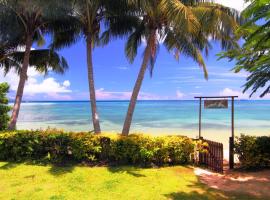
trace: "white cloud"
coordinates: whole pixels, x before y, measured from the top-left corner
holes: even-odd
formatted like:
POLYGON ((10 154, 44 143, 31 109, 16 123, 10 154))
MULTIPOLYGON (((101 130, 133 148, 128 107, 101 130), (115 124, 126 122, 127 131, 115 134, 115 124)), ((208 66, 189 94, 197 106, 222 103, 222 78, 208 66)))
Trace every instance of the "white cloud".
POLYGON ((247 6, 248 4, 243 1, 245 0, 215 0, 215 2, 223 5, 229 7, 233 8, 239 11, 243 11, 247 6))
POLYGON ((270 100, 270 94, 268 94, 264 96, 263 99, 268 100, 270 100))
MULTIPOLYGON (((96 98, 99 100, 129 100, 131 96, 132 92, 123 92, 107 91, 103 88, 101 88, 96 90, 96 98)), ((138 100, 152 100, 169 99, 166 97, 161 97, 157 95, 151 93, 141 92, 140 91, 138 98, 138 100)))
POLYGON ((260 98, 259 96, 263 90, 260 90, 250 98, 249 95, 251 94, 247 92, 245 93, 240 92, 242 91, 235 90, 228 88, 226 88, 219 92, 219 95, 224 96, 238 96, 238 99, 244 99, 261 100, 269 100, 270 98, 270 94, 265 95, 263 98, 260 98))
POLYGON ((182 99, 185 95, 183 93, 178 90, 177 89, 176 94, 177 99, 182 99))
MULTIPOLYGON (((33 81, 27 82, 24 91, 26 94, 30 94, 34 95, 35 94, 39 94, 46 93, 44 94, 55 93, 68 93, 72 91, 67 88, 69 87, 65 85, 57 82, 54 78, 50 77, 43 80, 42 82, 38 83, 36 79, 33 79, 33 81)), ((63 82, 67 84, 70 81, 67 81, 63 82)))
MULTIPOLYGON (((51 77, 45 78, 43 78, 43 75, 39 73, 32 68, 29 68, 28 73, 28 77, 24 90, 24 95, 29 96, 34 99, 35 95, 40 94, 44 94, 53 98, 55 100, 57 96, 60 99, 62 99, 60 94, 73 92, 69 89, 70 83, 67 79, 62 83, 56 82, 58 81, 51 77)), ((3 71, 4 70, 0 70, 0 82, 7 82, 9 83, 11 92, 16 92, 18 85, 19 81, 19 77, 15 71, 13 71, 9 72, 5 77, 3 71)), ((65 99, 69 98, 67 96, 63 96, 64 100, 65 99)))
POLYGON ((71 85, 70 82, 71 81, 66 80, 63 82, 63 86, 68 87, 71 85))
POLYGON ((219 94, 221 96, 238 96, 239 99, 249 99, 249 96, 246 94, 244 94, 240 91, 235 90, 228 88, 226 88, 222 90, 219 94))
MULTIPOLYGON (((25 46, 18 46, 17 49, 17 51, 24 52, 25 52, 25 46)), ((31 47, 31 50, 35 50, 35 48, 31 47)))
POLYGON ((49 93, 44 97, 47 99, 61 100, 63 101, 67 100, 65 101, 72 100, 74 99, 69 95, 56 93, 49 93))

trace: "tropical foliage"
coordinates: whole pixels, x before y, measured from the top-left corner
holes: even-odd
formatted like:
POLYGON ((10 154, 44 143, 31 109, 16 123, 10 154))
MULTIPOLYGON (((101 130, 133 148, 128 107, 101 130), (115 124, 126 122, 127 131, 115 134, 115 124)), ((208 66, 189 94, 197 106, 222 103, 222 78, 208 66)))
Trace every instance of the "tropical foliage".
POLYGON ((142 63, 133 91, 122 131, 122 135, 128 135, 130 129, 131 123, 137 100, 147 68, 149 69, 151 76, 153 73, 154 65, 157 57, 160 44, 164 45, 167 50, 173 53, 177 60, 180 53, 190 57, 202 67, 206 78, 208 77, 207 70, 203 58, 202 52, 208 53, 208 51, 211 46, 209 38, 211 37, 213 40, 220 41, 223 49, 231 49, 237 46, 237 44, 233 34, 241 21, 239 14, 235 10, 216 4, 211 1, 190 0, 186 1, 172 0, 168 1, 164 0, 148 0, 139 1, 133 0, 131 4, 132 9, 126 15, 123 19, 119 21, 115 20, 110 23, 110 29, 103 34, 103 38, 107 39, 111 37, 125 34, 129 35, 126 43, 125 50, 128 59, 132 62, 136 56, 142 41, 146 40, 146 46, 144 50, 144 55, 142 63))
POLYGON ((7 129, 9 120, 10 118, 8 114, 11 108, 8 105, 8 98, 6 97, 6 93, 7 95, 9 89, 9 85, 6 83, 0 83, 0 131, 7 129))
POLYGON ((246 168, 256 168, 269 167, 270 165, 270 148, 269 150, 270 142, 270 137, 265 136, 259 137, 245 135, 241 135, 241 137, 237 138, 235 146, 235 152, 238 156, 241 166, 241 167, 246 168))
POLYGON ((72 161, 78 162, 99 163, 108 163, 129 164, 147 166, 151 164, 159 165, 170 164, 184 164, 190 162, 194 151, 194 142, 189 138, 182 136, 175 136, 153 137, 142 135, 131 135, 127 137, 118 135, 94 135, 86 132, 78 133, 71 133, 54 130, 38 131, 27 131, 5 132, 0 133, 0 160, 21 161, 27 160, 41 162, 62 163, 72 161))
POLYGON ((146 43, 142 63, 133 91, 122 131, 122 135, 128 135, 137 100, 147 68, 153 74, 154 67, 160 45, 164 46, 178 61, 180 53, 190 57, 203 69, 206 80, 208 76, 202 53, 207 55, 211 45, 211 41, 220 41, 222 48, 226 50, 238 47, 234 33, 242 22, 238 12, 234 10, 206 0, 121 0, 117 1, 105 0, 80 0, 58 1, 49 0, 45 2, 41 0, 5 0, 0 2, 0 45, 0 64, 7 73, 13 66, 21 75, 9 128, 14 129, 16 125, 22 99, 24 87, 27 77, 28 66, 34 66, 40 72, 48 72, 48 65, 57 72, 64 72, 67 67, 66 61, 53 50, 69 46, 83 37, 86 43, 88 79, 93 124, 95 133, 101 133, 96 103, 93 63, 92 59, 93 49, 96 45, 104 45, 116 38, 127 38, 125 49, 126 55, 130 62, 133 62, 143 41, 146 43), (34 43, 41 47, 44 43, 44 34, 49 34, 53 37, 50 49, 36 50, 31 49, 34 43), (104 32, 100 31, 103 27, 107 28, 104 32), (18 47, 23 48, 21 53, 18 47))
POLYGON ((0 2, 0 45, 0 56, 1 65, 7 73, 14 65, 19 74, 20 78, 14 105, 11 120, 9 125, 9 129, 15 129, 17 120, 19 114, 20 106, 22 100, 25 83, 27 79, 27 72, 29 65, 34 64, 37 70, 42 72, 46 72, 50 69, 63 73, 67 67, 67 64, 63 57, 58 56, 54 51, 48 50, 31 50, 33 43, 36 42, 38 46, 42 46, 45 42, 43 35, 52 32, 55 28, 59 29, 57 21, 67 11, 61 2, 36 0, 4 0, 0 2), (22 52, 18 51, 21 47, 22 52))
POLYGON ((259 90, 261 92, 260 97, 262 97, 270 93, 270 87, 269 83, 270 79, 270 6, 269 1, 265 0, 251 0, 249 6, 244 10, 243 14, 248 20, 238 31, 239 36, 243 37, 244 41, 243 46, 239 49, 235 49, 221 54, 221 58, 227 57, 231 60, 236 60, 235 72, 238 72, 242 70, 246 70, 249 74, 246 84, 244 86, 244 92, 251 89, 250 97, 259 90))
MULTIPOLYGON (((97 45, 106 43, 100 41, 101 24, 106 22, 109 18, 119 19, 119 17, 115 17, 125 5, 124 1, 96 0, 91 1, 87 0, 71 0, 72 3, 70 7, 72 11, 68 16, 68 21, 63 22, 69 24, 66 30, 57 35, 59 36, 54 38, 53 44, 53 48, 60 48, 69 46, 77 41, 82 37, 84 38, 86 44, 88 81, 90 99, 92 116, 92 121, 95 133, 98 134, 101 132, 96 102, 95 86, 94 81, 93 55, 93 48, 97 45)), ((109 41, 107 39, 107 44, 109 41)))

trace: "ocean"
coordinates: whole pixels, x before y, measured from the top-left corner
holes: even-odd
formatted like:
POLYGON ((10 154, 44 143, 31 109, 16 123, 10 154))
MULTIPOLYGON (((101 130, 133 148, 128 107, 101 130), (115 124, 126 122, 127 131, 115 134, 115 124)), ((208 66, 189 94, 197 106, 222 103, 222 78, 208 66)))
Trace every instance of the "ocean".
MULTIPOLYGON (((199 101, 193 100, 185 101, 138 101, 134 115, 131 130, 132 133, 145 133, 155 135, 167 134, 171 135, 175 134, 188 136, 194 138, 198 137, 198 123, 199 101)), ((17 125, 17 129, 45 129, 49 127, 63 129, 67 131, 89 131, 93 129, 90 119, 90 104, 86 101, 71 101, 61 102, 55 101, 53 102, 28 102, 22 103, 21 109, 17 125)), ((251 101, 243 100, 235 101, 235 133, 237 137, 241 134, 258 135, 270 135, 270 101, 266 100, 251 101)), ((226 145, 231 134, 231 111, 229 102, 229 109, 202 109, 202 136, 208 139, 222 142, 226 145)), ((121 131, 128 105, 128 101, 98 101, 97 103, 101 126, 103 132, 120 133, 121 131)))

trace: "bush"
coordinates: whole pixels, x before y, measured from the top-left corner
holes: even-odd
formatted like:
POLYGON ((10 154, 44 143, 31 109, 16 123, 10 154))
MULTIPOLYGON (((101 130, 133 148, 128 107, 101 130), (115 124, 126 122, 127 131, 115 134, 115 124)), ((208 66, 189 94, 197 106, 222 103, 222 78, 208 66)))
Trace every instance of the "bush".
POLYGON ((242 167, 247 169, 252 168, 259 168, 270 167, 270 137, 265 136, 259 137, 251 136, 241 135, 241 137, 237 138, 235 146, 235 152, 238 156, 241 166, 242 167))
POLYGON ((44 131, 24 131, 4 132, 0 133, 0 159, 6 161, 44 161, 54 163, 61 163, 71 161, 93 163, 108 163, 127 164, 147 166, 154 164, 159 166, 169 164, 185 164, 189 163, 194 152, 194 142, 189 138, 181 136, 174 136, 152 137, 143 135, 131 134, 130 136, 110 135, 95 135, 85 132, 80 133, 66 132, 51 129, 44 131))
POLYGON ((6 96, 7 92, 8 94, 9 87, 7 83, 0 83, 0 131, 7 129, 10 118, 8 114, 8 113, 11 109, 8 105, 8 100, 6 96))

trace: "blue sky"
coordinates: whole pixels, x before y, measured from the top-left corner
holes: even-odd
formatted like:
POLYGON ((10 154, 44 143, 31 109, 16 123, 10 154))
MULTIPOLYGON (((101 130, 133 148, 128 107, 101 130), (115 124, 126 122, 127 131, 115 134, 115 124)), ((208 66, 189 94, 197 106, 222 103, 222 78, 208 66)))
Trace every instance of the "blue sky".
MULTIPOLYGON (((173 55, 169 54, 161 44, 152 79, 149 73, 146 74, 139 98, 147 100, 152 99, 192 99, 197 95, 238 95, 243 99, 248 98, 248 94, 242 94, 242 86, 245 82, 247 74, 243 72, 236 74, 231 71, 234 66, 234 62, 229 62, 225 59, 218 61, 216 54, 221 51, 220 47, 218 43, 213 43, 213 48, 205 59, 209 74, 209 81, 205 80, 202 71, 197 64, 189 58, 180 55, 179 62, 174 59, 173 55)), ((28 79, 25 90, 24 100, 89 100, 86 61, 86 51, 85 42, 82 40, 76 44, 69 48, 64 49, 58 52, 67 59, 70 67, 68 71, 63 75, 58 75, 51 73, 45 77, 39 74, 33 70, 29 70, 28 79)), ((100 100, 128 100, 134 85, 142 59, 143 44, 134 63, 129 65, 124 53, 125 40, 117 40, 102 48, 95 48, 93 58, 97 99, 100 100)), ((17 87, 18 79, 17 75, 13 73, 8 74, 5 78, 0 71, 0 82, 5 81, 9 82, 11 86, 10 99, 14 98, 15 92, 17 87)), ((239 9, 243 9, 243 1, 237 0, 234 6, 239 9)), ((230 3, 228 0, 219 0, 226 5, 230 3)))

